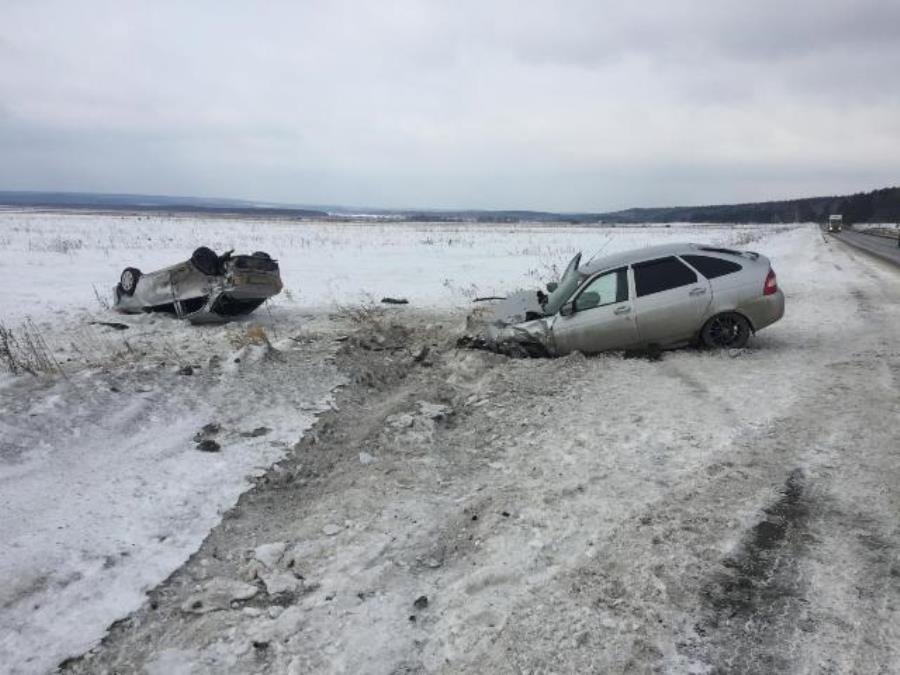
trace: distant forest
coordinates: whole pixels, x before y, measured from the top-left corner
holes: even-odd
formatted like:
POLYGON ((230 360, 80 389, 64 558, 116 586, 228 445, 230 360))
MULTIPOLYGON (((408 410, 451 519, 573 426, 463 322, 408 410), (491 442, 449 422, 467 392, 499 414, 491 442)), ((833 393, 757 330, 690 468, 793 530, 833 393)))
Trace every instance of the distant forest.
POLYGON ((824 221, 832 214, 842 214, 845 223, 900 223, 900 187, 890 187, 869 192, 845 196, 818 197, 781 201, 729 205, 653 208, 638 208, 597 215, 604 222, 628 223, 649 222, 730 222, 776 223, 824 221))

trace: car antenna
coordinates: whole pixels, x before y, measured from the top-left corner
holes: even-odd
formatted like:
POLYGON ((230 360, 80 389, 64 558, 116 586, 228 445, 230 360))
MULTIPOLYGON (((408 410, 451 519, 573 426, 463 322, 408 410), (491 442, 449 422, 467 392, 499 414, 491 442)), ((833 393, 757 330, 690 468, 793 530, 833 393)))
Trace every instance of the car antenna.
POLYGON ((601 253, 604 251, 611 241, 612 239, 611 235, 607 235, 607 239, 597 252, 586 262, 589 263, 601 253))

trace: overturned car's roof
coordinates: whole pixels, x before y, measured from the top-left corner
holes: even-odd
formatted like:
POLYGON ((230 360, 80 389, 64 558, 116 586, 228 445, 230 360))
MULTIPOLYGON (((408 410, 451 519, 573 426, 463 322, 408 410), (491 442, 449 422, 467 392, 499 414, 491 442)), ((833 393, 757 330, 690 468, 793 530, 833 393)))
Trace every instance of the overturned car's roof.
MULTIPOLYGON (((728 249, 718 249, 710 245, 691 243, 673 243, 628 250, 593 260, 578 268, 582 274, 591 274, 606 269, 627 265, 646 260, 673 255, 681 255, 706 250, 713 252, 724 252, 728 249)), ((740 251, 732 251, 736 255, 741 255, 740 251)))

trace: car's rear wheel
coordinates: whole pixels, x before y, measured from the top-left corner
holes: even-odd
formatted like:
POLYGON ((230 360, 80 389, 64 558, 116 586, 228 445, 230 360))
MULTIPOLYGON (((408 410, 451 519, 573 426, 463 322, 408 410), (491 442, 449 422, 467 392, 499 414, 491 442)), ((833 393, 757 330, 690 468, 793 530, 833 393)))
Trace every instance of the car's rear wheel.
POLYGON ((137 268, 129 267, 122 271, 120 278, 120 285, 123 292, 127 295, 131 296, 135 292, 138 281, 142 274, 137 268))
POLYGON ((199 247, 193 253, 191 257, 192 264, 200 271, 204 274, 211 276, 215 275, 219 273, 219 258, 214 251, 207 247, 199 247))
POLYGON ((741 348, 745 346, 749 338, 751 331, 750 325, 746 318, 734 312, 729 312, 714 316, 705 324, 701 332, 701 339, 704 346, 714 349, 731 348, 741 348))

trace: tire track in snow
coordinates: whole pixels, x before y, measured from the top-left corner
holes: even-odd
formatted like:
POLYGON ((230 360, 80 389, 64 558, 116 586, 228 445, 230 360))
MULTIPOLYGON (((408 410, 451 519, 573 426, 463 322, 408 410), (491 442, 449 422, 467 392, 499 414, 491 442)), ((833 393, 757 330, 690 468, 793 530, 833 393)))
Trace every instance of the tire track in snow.
MULTIPOLYGON (((898 304, 898 293, 878 287, 864 290, 855 284, 849 293, 857 300, 856 311, 866 319, 868 331, 846 345, 853 348, 850 360, 840 358, 825 366, 832 379, 808 405, 809 413, 820 421, 819 448, 804 459, 812 482, 800 479, 802 469, 791 472, 782 497, 746 535, 734 555, 723 559, 730 572, 718 575, 704 590, 705 601, 714 610, 699 627, 702 660, 720 669, 759 673, 797 669, 802 664, 818 663, 825 669, 872 671, 897 668, 896 626, 900 586, 883 582, 896 577, 889 558, 897 556, 900 545, 890 519, 896 498, 860 510, 859 497, 848 505, 845 494, 852 483, 847 473, 860 462, 872 464, 862 475, 857 495, 867 495, 879 480, 894 486, 900 475, 892 452, 894 434, 884 427, 897 398, 895 387, 877 387, 885 364, 883 351, 869 347, 882 345, 890 327, 879 308, 898 304), (844 602, 835 608, 828 595, 844 595, 844 602), (774 530, 782 535, 775 541, 759 535, 774 530), (893 639, 870 640, 873 629, 885 636, 893 639), (878 305, 869 300, 870 291, 882 296, 878 305), (836 564, 845 566, 849 574, 835 573, 836 564), (831 577, 831 582, 823 585, 821 577, 831 577)), ((896 350, 889 356, 896 365, 899 354, 896 350)))

